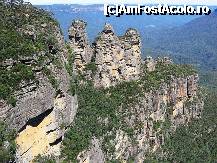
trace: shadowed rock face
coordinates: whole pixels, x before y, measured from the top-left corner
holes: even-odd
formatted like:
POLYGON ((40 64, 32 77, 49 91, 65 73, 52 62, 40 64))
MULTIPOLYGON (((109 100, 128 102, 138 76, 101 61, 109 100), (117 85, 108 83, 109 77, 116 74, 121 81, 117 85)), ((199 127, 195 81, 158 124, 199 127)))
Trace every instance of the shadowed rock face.
MULTIPOLYGON (((65 132, 65 127, 71 124, 76 113, 77 105, 77 100, 76 96, 73 96, 68 92, 70 83, 70 78, 64 66, 58 67, 51 58, 50 60, 46 61, 43 66, 48 68, 59 85, 55 88, 49 80, 48 76, 43 73, 42 67, 35 67, 34 71, 35 73, 35 80, 33 81, 20 83, 20 90, 15 92, 14 95, 17 100, 16 106, 7 105, 5 102, 1 102, 1 108, 0 115, 1 119, 8 123, 10 127, 17 131, 17 136, 16 141, 17 145, 16 162, 31 162, 38 154, 45 155, 60 155, 60 149, 61 139, 65 132)), ((64 49, 64 40, 59 28, 54 26, 53 28, 53 32, 56 37, 57 43, 55 49, 58 47, 58 51, 53 51, 53 55, 57 56, 62 66, 65 62, 65 56, 67 56, 66 49, 64 49)), ((28 65, 34 64, 38 60, 37 55, 26 58, 21 58, 21 63, 28 65)), ((7 62, 8 66, 13 66, 13 62, 7 62)), ((28 28, 30 34, 34 36, 34 33, 28 28)))

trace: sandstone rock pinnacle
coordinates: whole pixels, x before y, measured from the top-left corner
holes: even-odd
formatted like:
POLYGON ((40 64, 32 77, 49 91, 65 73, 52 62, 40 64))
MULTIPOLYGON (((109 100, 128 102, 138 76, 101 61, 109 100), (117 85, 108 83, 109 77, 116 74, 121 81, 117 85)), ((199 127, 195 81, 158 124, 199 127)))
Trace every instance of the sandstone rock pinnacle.
POLYGON ((118 37, 114 32, 112 25, 106 23, 103 30, 99 33, 94 42, 92 47, 89 46, 87 39, 87 35, 85 29, 86 25, 83 21, 75 20, 69 30, 70 45, 74 49, 75 57, 75 62, 74 64, 77 70, 84 70, 85 65, 89 64, 91 60, 94 61, 97 69, 95 75, 94 73, 93 79, 95 87, 106 87, 113 86, 120 82, 124 80, 127 81, 134 80, 138 79, 140 73, 141 61, 141 39, 139 34, 137 30, 133 29, 128 29, 124 36, 118 37))
POLYGON ((70 46, 73 50, 75 58, 74 67, 75 70, 82 71, 85 67, 86 64, 91 61, 90 60, 92 55, 92 50, 88 42, 86 30, 86 22, 85 22, 82 20, 77 20, 73 21, 68 33, 69 33, 70 46))

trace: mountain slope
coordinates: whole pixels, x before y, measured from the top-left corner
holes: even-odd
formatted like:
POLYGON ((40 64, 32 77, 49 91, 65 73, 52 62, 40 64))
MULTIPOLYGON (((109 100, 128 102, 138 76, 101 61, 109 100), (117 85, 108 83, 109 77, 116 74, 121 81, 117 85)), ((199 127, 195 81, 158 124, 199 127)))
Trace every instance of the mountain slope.
POLYGON ((154 55, 163 54, 169 54, 173 53, 173 57, 179 62, 190 63, 194 64, 202 70, 212 70, 217 68, 216 61, 217 63, 217 9, 211 15, 198 18, 182 26, 169 29, 163 31, 161 30, 149 32, 147 31, 145 32, 145 36, 143 41, 145 52, 150 51, 150 50, 156 54, 154 55))
POLYGON ((66 38, 68 38, 68 28, 70 27, 72 19, 80 19, 85 20, 88 24, 87 30, 89 38, 92 42, 95 37, 102 29, 105 23, 109 23, 112 24, 117 34, 122 35, 129 28, 135 28, 141 32, 144 28, 146 29, 150 28, 157 29, 167 28, 182 25, 198 17, 194 15, 190 16, 176 15, 178 16, 165 15, 161 15, 157 16, 155 15, 149 16, 151 15, 133 16, 126 16, 126 15, 119 17, 112 16, 109 18, 103 15, 103 5, 77 5, 73 4, 71 5, 47 5, 37 6, 53 13, 55 17, 60 23, 62 29, 66 38))

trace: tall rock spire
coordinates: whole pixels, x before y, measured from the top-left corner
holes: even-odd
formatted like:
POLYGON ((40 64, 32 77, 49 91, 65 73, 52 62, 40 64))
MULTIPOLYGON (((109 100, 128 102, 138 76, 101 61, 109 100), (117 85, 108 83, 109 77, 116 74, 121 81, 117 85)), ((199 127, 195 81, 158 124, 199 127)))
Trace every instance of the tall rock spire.
POLYGON ((86 64, 90 62, 92 54, 92 50, 88 42, 88 40, 86 30, 86 22, 85 22, 82 20, 76 20, 74 21, 73 21, 71 26, 69 30, 69 34, 70 46, 73 50, 74 52, 75 60, 74 65, 76 70, 83 71, 84 68, 86 64))
POLYGON ((123 55, 124 51, 121 46, 121 43, 119 39, 114 33, 112 26, 109 24, 105 24, 105 26, 103 30, 98 36, 95 41, 95 62, 97 66, 97 70, 96 74, 94 78, 94 83, 96 87, 108 87, 115 84, 122 79, 121 73, 121 63, 123 60, 123 55))
POLYGON ((122 38, 122 42, 124 49, 124 56, 126 64, 123 74, 125 80, 130 81, 128 80, 138 79, 140 73, 141 61, 141 39, 139 34, 137 30, 130 28, 132 29, 128 29, 125 34, 122 38))
POLYGON ((110 85, 115 85, 119 82, 124 80, 127 81, 134 80, 138 79, 140 73, 141 61, 141 42, 140 37, 138 33, 135 29, 131 29, 127 30, 125 35, 120 37, 116 36, 112 27, 110 24, 105 24, 104 30, 100 33, 95 42, 95 53, 96 59, 95 59, 98 70, 94 79, 96 88, 101 86, 106 87, 112 86, 110 85))

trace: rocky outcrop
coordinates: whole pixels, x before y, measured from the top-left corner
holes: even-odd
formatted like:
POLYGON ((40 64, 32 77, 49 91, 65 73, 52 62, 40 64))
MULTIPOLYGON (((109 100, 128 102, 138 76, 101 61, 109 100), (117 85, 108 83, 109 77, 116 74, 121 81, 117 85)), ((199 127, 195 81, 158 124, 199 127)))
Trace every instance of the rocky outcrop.
POLYGON ((32 160, 35 156, 39 155, 52 155, 56 156, 60 155, 60 148, 61 140, 65 132, 66 127, 72 122, 76 113, 77 103, 76 95, 73 97, 69 94, 66 86, 69 84, 67 80, 67 76, 65 72, 65 75, 60 73, 62 80, 61 81, 62 83, 57 92, 45 77, 40 79, 40 83, 35 89, 34 91, 22 93, 19 97, 16 107, 10 109, 7 116, 7 121, 9 121, 12 126, 18 128, 18 133, 16 141, 18 147, 17 152, 17 162, 28 162, 32 160))
POLYGON ((134 80, 138 79, 140 73, 141 63, 141 41, 140 37, 138 33, 135 29, 131 29, 127 30, 124 36, 118 37, 114 32, 113 28, 110 24, 106 24, 102 32, 98 36, 95 40, 92 46, 91 51, 89 45, 87 41, 87 36, 85 30, 86 24, 82 21, 74 21, 71 26, 69 30, 70 45, 74 49, 75 57, 75 61, 74 63, 77 70, 81 70, 93 61, 96 67, 96 72, 93 77, 95 87, 106 87, 113 86, 122 81, 127 81, 134 80))
MULTIPOLYGON (((163 84, 159 90, 146 93, 145 97, 140 99, 141 101, 139 105, 132 108, 126 111, 134 114, 127 119, 129 126, 133 126, 134 130, 133 135, 133 139, 135 139, 137 143, 127 146, 129 155, 134 156, 136 162, 143 162, 146 158, 148 153, 153 153, 160 149, 161 145, 163 144, 168 132, 174 132, 177 127, 181 124, 186 124, 192 120, 196 118, 200 118, 203 107, 203 102, 198 95, 194 93, 193 97, 188 95, 187 79, 181 78, 179 79, 175 79, 168 85, 163 84), (139 122, 141 128, 136 128, 139 122)), ((122 156, 117 159, 125 160, 130 157, 122 157, 127 154, 122 152, 122 156)), ((192 75, 191 78, 195 78, 195 83, 197 80, 197 76, 192 75)), ((197 88, 197 84, 192 87, 197 88)))
POLYGON ((103 31, 100 33, 95 42, 95 62, 97 66, 97 70, 94 81, 96 87, 105 86, 103 87, 108 87, 115 84, 116 83, 121 80, 121 76, 122 70, 121 70, 124 66, 124 51, 121 47, 121 43, 119 39, 114 33, 112 26, 108 24, 106 24, 103 31))
POLYGON ((89 44, 86 31, 86 22, 85 22, 81 20, 77 20, 73 21, 71 26, 69 29, 69 37, 70 43, 69 41, 70 46, 73 50, 74 54, 74 70, 76 71, 82 72, 84 69, 86 64, 89 63, 90 63, 92 55, 92 49, 89 44))
POLYGON ((129 29, 125 34, 125 35, 121 37, 117 37, 114 32, 112 26, 108 24, 106 24, 103 31, 99 35, 96 39, 94 44, 95 50, 95 61, 97 68, 97 72, 94 78, 94 82, 96 87, 106 87, 113 86, 122 81, 127 81, 134 80, 138 79, 140 73, 141 59, 141 42, 140 37, 137 31, 133 29, 129 29))
MULTIPOLYGON (((35 79, 33 80, 20 83, 20 89, 16 91, 13 96, 17 98, 16 106, 8 105, 5 101, 1 101, 1 106, 0 117, 12 128, 16 130, 17 134, 16 141, 17 147, 16 158, 16 162, 24 163, 31 162, 37 155, 49 155, 60 156, 60 145, 66 129, 72 122, 76 113, 77 105, 77 97, 73 96, 69 93, 70 81, 70 77, 63 65, 65 64, 67 56, 63 37, 60 32, 60 29, 56 26, 52 26, 53 32, 56 37, 56 41, 55 45, 51 44, 48 45, 50 54, 53 57, 48 57, 46 52, 42 51, 38 54, 27 57, 21 57, 19 60, 15 61, 6 60, 3 66, 10 68, 16 63, 20 62, 28 66, 32 66, 33 64, 38 63, 39 57, 45 58, 43 63, 34 67, 33 70, 35 79), (58 61, 59 65, 54 62, 58 61), (47 74, 43 72, 47 70, 47 74)), ((26 35, 31 35, 32 39, 37 38, 37 32, 34 26, 31 28, 24 28, 22 32, 26 35)), ((41 24, 40 30, 48 28, 49 24, 41 24)))
POLYGON ((82 152, 77 156, 77 159, 79 163, 87 162, 88 163, 88 162, 93 163, 100 163, 105 162, 104 154, 101 148, 102 147, 99 140, 95 138, 94 137, 91 141, 91 145, 90 149, 82 152))
POLYGON ((155 67, 157 63, 156 62, 151 56, 149 56, 145 58, 144 63, 146 66, 148 72, 151 72, 155 70, 155 67))

